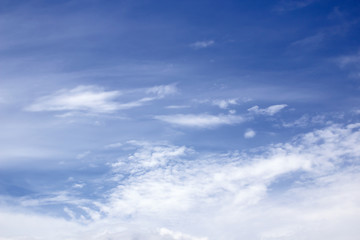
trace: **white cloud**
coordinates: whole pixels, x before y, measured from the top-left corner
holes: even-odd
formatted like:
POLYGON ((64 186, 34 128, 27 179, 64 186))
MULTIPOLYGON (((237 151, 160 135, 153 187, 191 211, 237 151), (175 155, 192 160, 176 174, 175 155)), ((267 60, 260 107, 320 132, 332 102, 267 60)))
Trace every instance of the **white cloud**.
POLYGON ((257 105, 252 107, 248 109, 249 112, 257 114, 266 115, 272 116, 279 112, 287 106, 286 104, 281 104, 277 105, 274 105, 270 106, 267 108, 262 109, 257 106, 257 105))
MULTIPOLYGON (((359 233, 352 221, 360 218, 360 194, 352 195, 360 182, 360 169, 355 167, 341 169, 345 162, 356 164, 360 156, 360 151, 357 147, 360 143, 359 124, 345 127, 335 125, 297 137, 291 143, 272 145, 264 152, 254 155, 239 154, 199 156, 195 152, 196 162, 179 158, 171 164, 167 163, 160 168, 154 168, 150 171, 143 171, 134 160, 134 173, 113 190, 108 207, 108 215, 117 218, 150 219, 156 218, 156 225, 165 226, 169 218, 176 218, 176 227, 187 230, 179 232, 196 236, 206 236, 210 239, 254 239, 258 238, 269 239, 284 237, 292 237, 297 240, 302 234, 310 238, 314 235, 316 239, 329 235, 329 239, 336 239, 325 231, 341 233, 346 225, 352 232, 359 233), (279 183, 284 184, 284 189, 272 193, 273 185, 279 183), (238 232, 240 227, 246 227, 246 231, 238 232), (249 224, 249 222, 257 222, 256 226, 249 224), (287 177, 294 176, 294 181, 287 177), (320 228, 312 228, 314 224, 320 228)), ((151 158, 153 152, 157 152, 158 145, 143 145, 140 149, 128 157, 130 161, 135 156, 142 160, 151 158)), ((176 152, 161 145, 160 155, 167 157, 161 152, 176 152)), ((169 146, 170 149, 178 149, 179 147, 169 146)))
POLYGON ((214 45, 215 41, 211 40, 207 40, 209 41, 199 41, 195 42, 190 45, 193 48, 198 49, 210 47, 210 46, 214 45))
POLYGON ((310 117, 310 116, 306 114, 302 116, 294 121, 290 122, 285 122, 281 125, 284 127, 306 127, 311 125, 318 124, 324 125, 326 122, 326 116, 322 115, 318 115, 310 117))
MULTIPOLYGON (((186 155, 186 154, 191 152, 191 149, 184 146, 174 146, 166 144, 158 144, 154 145, 147 142, 129 141, 128 140, 128 144, 139 147, 141 148, 138 151, 128 156, 128 160, 127 164, 133 167, 136 166, 136 169, 141 168, 152 168, 167 165, 171 161, 176 161, 181 157, 186 155)), ((120 167, 126 165, 120 162, 120 167)), ((119 164, 117 163, 115 166, 119 164)))
POLYGON ((46 147, 36 144, 30 142, 28 146, 20 142, 18 147, 14 144, 2 144, 0 154, 0 168, 14 166, 30 164, 35 165, 40 162, 42 166, 47 166, 55 162, 60 160, 58 159, 69 157, 66 153, 55 148, 46 147), (43 163, 49 164, 47 165, 43 163))
POLYGON ((0 239, 13 240, 20 240, 25 239, 29 240, 46 239, 52 239, 56 240, 67 239, 73 239, 74 231, 80 230, 82 227, 78 224, 74 222, 70 222, 65 220, 47 216, 31 213, 21 213, 12 211, 10 212, 6 209, 1 208, 0 211, 0 224, 1 228, 0 233, 0 239))
POLYGON ((179 232, 177 232, 164 228, 160 228, 158 231, 160 236, 169 237, 174 240, 208 240, 208 238, 206 237, 198 237, 190 236, 190 235, 179 232))
POLYGON ((165 107, 168 109, 179 109, 188 108, 191 106, 185 105, 170 105, 165 107))
POLYGON ((82 188, 86 185, 82 183, 77 183, 72 186, 74 188, 82 188))
POLYGON ((255 131, 251 129, 247 129, 244 134, 244 138, 251 138, 255 137, 256 133, 255 131))
POLYGON ((58 91, 54 94, 42 97, 37 100, 33 104, 26 108, 26 110, 31 111, 88 111, 98 113, 114 112, 118 108, 115 99, 119 97, 122 94, 118 91, 105 91, 101 88, 94 86, 79 86, 75 88, 70 90, 65 89, 58 91))
POLYGON ((168 95, 170 95, 174 94, 178 92, 177 86, 173 84, 171 85, 161 85, 152 87, 146 90, 147 93, 152 93, 157 95, 157 97, 162 98, 168 95))
POLYGON ((65 208, 63 209, 66 214, 72 219, 76 219, 76 214, 71 210, 67 207, 63 207, 65 208))
POLYGON ((197 114, 177 114, 175 115, 164 115, 156 116, 155 119, 156 119, 176 125, 187 127, 204 128, 208 128, 217 127, 221 125, 232 125, 241 123, 245 121, 245 118, 241 116, 231 115, 219 115, 201 114, 195 115, 197 114))
MULTIPOLYGON (((271 145, 253 152, 220 154, 214 153, 209 154, 191 151, 187 147, 134 141, 127 142, 134 147, 134 151, 126 157, 119 159, 128 168, 118 167, 115 163, 113 175, 120 175, 113 182, 118 185, 112 189, 104 202, 97 205, 99 210, 80 205, 81 210, 92 216, 93 221, 82 226, 74 223, 48 217, 39 219, 38 215, 24 220, 16 214, 4 215, 0 210, 1 224, 0 237, 14 238, 25 235, 29 239, 94 239, 98 240, 113 239, 148 239, 152 240, 181 239, 225 239, 229 240, 244 239, 319 239, 336 240, 340 235, 343 239, 356 240, 360 233, 357 224, 360 218, 360 194, 357 190, 360 183, 360 169, 359 165, 360 153, 360 124, 352 124, 347 126, 334 125, 299 136, 286 143, 271 145), (51 235, 60 231, 58 238, 51 235), (99 212, 107 214, 102 218, 99 212), (48 224, 53 224, 47 229, 48 224), (22 227, 18 228, 20 222, 22 227)), ((77 214, 68 207, 68 214, 76 218, 77 214)), ((44 202, 49 203, 55 199, 49 199, 44 202)))
POLYGON ((177 90, 175 85, 159 85, 146 89, 144 93, 151 96, 142 97, 136 100, 123 103, 119 101, 120 96, 124 95, 126 92, 122 93, 119 91, 107 91, 100 87, 96 86, 79 86, 69 90, 65 89, 58 91, 53 94, 39 98, 24 110, 36 112, 47 111, 66 111, 68 112, 59 116, 66 117, 72 116, 78 112, 89 113, 113 113, 119 110, 121 110, 139 107, 149 102, 163 98, 168 95, 176 93, 177 90))
POLYGON ((123 146, 123 143, 119 142, 117 143, 113 143, 105 146, 105 148, 109 149, 114 148, 119 148, 123 146))
POLYGON ((231 105, 236 105, 238 104, 238 100, 234 98, 232 99, 221 99, 213 100, 212 103, 213 105, 217 106, 222 109, 226 109, 231 105))

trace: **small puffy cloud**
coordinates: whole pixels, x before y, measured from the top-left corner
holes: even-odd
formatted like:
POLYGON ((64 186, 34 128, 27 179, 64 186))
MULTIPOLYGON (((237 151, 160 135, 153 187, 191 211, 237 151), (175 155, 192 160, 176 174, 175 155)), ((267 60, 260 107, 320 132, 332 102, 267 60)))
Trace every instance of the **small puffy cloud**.
POLYGON ((280 104, 278 105, 273 105, 267 108, 262 108, 264 109, 258 107, 257 105, 250 108, 247 110, 251 113, 257 114, 266 115, 272 116, 279 112, 286 107, 287 107, 287 104, 280 104))
POLYGON ((200 114, 178 114, 174 115, 163 115, 157 116, 154 118, 168 123, 169 123, 186 127, 204 128, 208 128, 217 127, 223 125, 232 125, 241 123, 245 121, 245 117, 234 115, 220 115, 200 114))
POLYGON ((256 133, 255 131, 251 129, 247 129, 244 134, 244 138, 248 138, 247 139, 255 137, 256 133))
POLYGON ((222 109, 226 109, 231 105, 236 105, 238 104, 237 99, 233 98, 234 99, 221 99, 213 100, 212 103, 213 105, 217 106, 222 109))
POLYGON ((199 41, 195 42, 190 45, 192 48, 197 49, 206 48, 211 46, 214 45, 215 41, 211 40, 207 40, 209 41, 199 41))

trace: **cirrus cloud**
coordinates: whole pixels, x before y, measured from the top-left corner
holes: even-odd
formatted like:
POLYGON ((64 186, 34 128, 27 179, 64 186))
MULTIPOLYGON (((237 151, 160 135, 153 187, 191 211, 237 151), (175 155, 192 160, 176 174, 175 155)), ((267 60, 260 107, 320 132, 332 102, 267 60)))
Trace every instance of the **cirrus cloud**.
POLYGON ((141 106, 149 102, 163 98, 168 95, 175 94, 177 90, 175 85, 160 85, 145 89, 144 94, 148 95, 133 101, 121 102, 120 103, 119 98, 128 93, 115 90, 111 91, 107 91, 98 86, 86 85, 88 86, 78 86, 72 89, 63 89, 49 95, 38 98, 34 103, 25 108, 25 110, 33 112, 52 111, 64 111, 69 112, 64 116, 71 116, 73 112, 100 113, 113 113, 119 110, 129 109, 141 106))
POLYGON ((155 116, 155 120, 156 119, 172 124, 186 127, 203 128, 210 128, 217 127, 221 125, 232 125, 241 123, 245 121, 244 117, 236 115, 221 115, 199 114, 177 114, 175 115, 163 115, 155 116))

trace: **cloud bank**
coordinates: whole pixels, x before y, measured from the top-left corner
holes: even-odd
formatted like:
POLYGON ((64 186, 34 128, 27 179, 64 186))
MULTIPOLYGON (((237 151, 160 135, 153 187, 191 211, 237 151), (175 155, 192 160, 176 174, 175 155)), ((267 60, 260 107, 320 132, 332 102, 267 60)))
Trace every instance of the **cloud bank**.
MULTIPOLYGON (((341 236, 345 239, 355 240, 360 233, 356 223, 360 216, 360 194, 357 190, 360 183, 359 151, 360 137, 360 124, 351 124, 346 126, 334 125, 298 136, 288 143, 276 144, 250 152, 208 153, 197 152, 185 146, 134 141, 123 144, 135 150, 130 155, 125 155, 112 164, 114 182, 116 186, 109 191, 105 202, 96 204, 96 208, 83 206, 84 201, 74 201, 73 210, 77 208, 87 211, 90 222, 82 226, 77 224, 84 216, 66 211, 73 216, 71 222, 67 222, 49 217, 19 214, 9 218, 4 226, 9 227, 0 231, 1 236, 13 236, 8 239, 18 239, 22 236, 32 239, 45 239, 48 233, 42 231, 43 227, 58 221, 51 229, 55 232, 66 231, 51 239, 124 239, 142 238, 162 240, 167 239, 230 239, 325 239, 334 240, 341 236), (30 226, 34 226, 29 222, 35 217, 45 225, 19 229, 16 233, 10 230, 20 223, 30 226)), ((8 216, 2 211, 1 216, 8 216)))

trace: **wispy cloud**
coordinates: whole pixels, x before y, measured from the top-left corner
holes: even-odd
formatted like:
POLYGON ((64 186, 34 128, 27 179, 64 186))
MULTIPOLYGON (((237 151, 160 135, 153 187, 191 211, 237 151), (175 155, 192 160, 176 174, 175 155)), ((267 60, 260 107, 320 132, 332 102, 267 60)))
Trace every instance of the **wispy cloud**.
POLYGON ((306 48, 306 50, 313 49, 319 46, 324 39, 325 38, 325 34, 321 32, 314 35, 298 40, 292 43, 291 46, 294 47, 298 48, 299 47, 306 48))
POLYGON ((326 118, 326 116, 322 115, 310 116, 306 114, 302 116, 294 121, 290 122, 283 122, 282 126, 285 127, 307 127, 311 125, 318 124, 324 125, 328 121, 326 118))
POLYGON ((190 106, 186 105, 170 105, 165 107, 168 109, 177 109, 190 108, 190 106))
POLYGON ((116 91, 107 91, 100 87, 91 85, 89 86, 79 86, 72 89, 63 89, 58 91, 53 94, 41 97, 29 106, 25 108, 25 110, 34 112, 49 111, 66 111, 65 115, 61 116, 72 116, 74 112, 93 113, 113 113, 119 110, 121 110, 139 107, 149 102, 163 98, 168 95, 176 93, 177 90, 175 85, 165 85, 155 86, 144 90, 144 94, 149 95, 133 101, 124 102, 120 102, 119 98, 126 93, 115 90, 116 91))
POLYGON ((278 105, 274 105, 270 106, 267 108, 262 108, 264 109, 258 107, 257 105, 250 108, 247 110, 251 113, 257 114, 266 115, 272 116, 279 112, 287 106, 286 104, 280 104, 278 105))
POLYGON ((360 52, 356 53, 358 54, 348 55, 342 56, 337 58, 336 61, 338 64, 340 68, 345 69, 349 71, 349 76, 355 78, 360 78, 360 52))
POLYGON ((45 96, 38 99, 32 104, 25 109, 28 111, 32 111, 36 112, 45 111, 86 111, 98 113, 107 113, 116 111, 119 108, 115 100, 117 98, 122 94, 118 91, 106 91, 100 87, 94 86, 79 86, 69 90, 65 89, 58 91, 51 95, 45 96))
POLYGON ((1 3, 0 35, 0 240, 7 240, 111 240, 284 240, 315 239, 338 240, 358 240, 360 233, 360 124, 347 124, 360 121, 358 81, 349 78, 360 77, 360 55, 356 38, 359 28, 359 4, 352 1, 280 0, 251 4, 221 4, 217 0, 206 4, 195 4, 191 1, 182 1, 169 11, 161 11, 149 1, 76 1, 5 1, 1 3))
POLYGON ((275 11, 282 12, 288 11, 292 11, 298 9, 300 9, 306 7, 316 1, 317 0, 283 0, 275 7, 275 11))
POLYGON ((123 146, 123 143, 119 142, 115 143, 114 143, 106 145, 105 148, 108 149, 119 148, 123 146))
POLYGON ((358 65, 360 62, 360 53, 357 54, 344 56, 342 56, 338 58, 338 62, 340 66, 340 67, 344 67, 350 65, 354 65, 352 64, 358 65))
POLYGON ((198 41, 191 44, 189 45, 193 48, 196 49, 207 48, 215 44, 215 41, 213 40, 209 40, 205 41, 198 41))
POLYGON ((221 115, 199 114, 177 114, 175 115, 163 115, 155 116, 155 120, 156 119, 176 125, 187 127, 204 128, 208 128, 217 127, 221 125, 232 125, 241 123, 247 120, 243 116, 233 115, 221 115))
POLYGON ((81 153, 76 156, 76 159, 82 159, 89 155, 91 152, 90 151, 86 151, 82 153, 81 153))
POLYGON ((170 95, 174 94, 178 92, 178 90, 175 84, 171 84, 173 85, 161 85, 152 87, 146 90, 147 93, 154 94, 159 98, 162 98, 168 95, 170 95))

